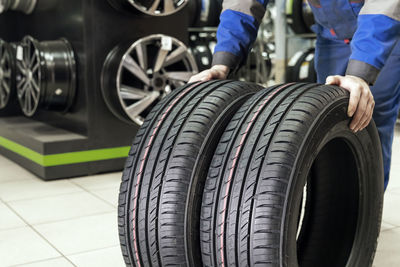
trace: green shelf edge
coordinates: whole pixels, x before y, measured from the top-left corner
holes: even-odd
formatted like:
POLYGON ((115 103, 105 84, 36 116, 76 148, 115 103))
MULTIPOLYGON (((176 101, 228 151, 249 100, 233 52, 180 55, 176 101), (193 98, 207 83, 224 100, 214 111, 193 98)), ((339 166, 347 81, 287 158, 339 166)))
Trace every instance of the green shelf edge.
POLYGON ((0 136, 0 146, 32 161, 44 167, 48 167, 81 163, 105 160, 115 159, 122 158, 127 158, 130 148, 129 146, 118 147, 112 148, 98 149, 83 151, 44 155, 8 139, 4 137, 0 136))

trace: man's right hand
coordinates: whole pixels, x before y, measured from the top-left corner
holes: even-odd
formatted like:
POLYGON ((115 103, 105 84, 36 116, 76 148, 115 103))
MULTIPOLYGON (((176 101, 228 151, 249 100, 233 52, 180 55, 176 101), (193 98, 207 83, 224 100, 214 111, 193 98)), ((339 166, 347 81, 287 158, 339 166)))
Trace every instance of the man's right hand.
POLYGON ((223 65, 214 65, 213 67, 207 70, 205 70, 195 75, 190 78, 189 83, 201 81, 208 81, 214 79, 226 79, 229 73, 229 69, 227 66, 223 65))

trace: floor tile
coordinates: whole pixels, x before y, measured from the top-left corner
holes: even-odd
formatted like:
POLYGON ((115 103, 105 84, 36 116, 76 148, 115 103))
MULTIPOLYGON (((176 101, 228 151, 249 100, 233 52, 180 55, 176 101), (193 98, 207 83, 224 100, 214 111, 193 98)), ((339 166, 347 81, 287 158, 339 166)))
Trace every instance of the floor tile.
POLYGON ((116 209, 115 207, 98 198, 87 192, 80 192, 36 199, 9 202, 9 205, 22 217, 30 224, 36 224, 45 223, 86 216, 96 214, 110 212, 116 209))
POLYGON ((387 189, 388 192, 395 191, 400 191, 400 161, 399 162, 395 162, 395 158, 397 158, 397 156, 400 160, 400 153, 399 155, 393 155, 393 161, 392 161, 390 177, 389 182, 387 189))
POLYGON ((92 191, 92 193, 104 200, 106 201, 115 207, 119 206, 118 205, 119 189, 120 188, 111 188, 107 189, 97 190, 92 191))
POLYGON ((26 170, 15 163, 14 163, 10 161, 9 163, 5 164, 0 164, 0 183, 8 182, 13 181, 26 180, 31 179, 35 179, 38 177, 37 176, 27 170, 26 170))
POLYGON ((15 228, 26 226, 25 222, 19 217, 2 202, 0 200, 0 230, 10 229, 15 228))
POLYGON ((400 200, 400 195, 389 192, 388 192, 386 193, 385 194, 384 204, 383 215, 383 221, 392 225, 396 226, 400 226, 400 214, 399 210, 400 200))
POLYGON ((2 155, 0 155, 0 166, 4 166, 8 165, 15 164, 15 163, 4 156, 2 155))
POLYGON ((395 188, 389 191, 388 192, 399 195, 400 193, 400 187, 396 188, 395 188))
POLYGON ((120 172, 116 172, 114 173, 104 174, 86 177, 85 177, 70 179, 70 181, 77 184, 90 191, 94 190, 110 188, 119 188, 121 181, 122 173, 120 172))
POLYGON ((400 252, 399 254, 400 248, 400 228, 396 228, 391 230, 382 232, 379 239, 377 251, 374 262, 374 267, 398 267, 400 264, 400 252))
POLYGON ((63 257, 58 258, 49 260, 41 261, 27 264, 19 265, 17 266, 26 267, 73 267, 74 265, 66 259, 63 257))
POLYGON ((20 264, 53 258, 61 256, 59 253, 44 240, 34 231, 29 227, 24 227, 16 229, 0 231, 0 266, 8 266, 20 264))
POLYGON ((83 191, 81 188, 67 180, 51 181, 46 182, 39 179, 33 179, 29 180, 25 180, 13 182, 3 183, 0 186, 0 199, 6 202, 18 200, 39 198, 40 197, 54 196, 62 194, 71 193, 76 192, 83 191))
POLYGON ((67 256, 76 266, 81 267, 124 267, 125 265, 121 252, 120 246, 115 246, 115 247, 103 249, 75 255, 67 256))
POLYGON ((390 230, 397 227, 397 226, 391 224, 384 221, 382 221, 381 226, 381 232, 390 230))
POLYGON ((116 212, 106 214, 90 216, 77 219, 64 221, 55 223, 33 226, 50 242, 65 255, 67 255, 99 249, 118 245, 119 243, 118 237, 117 218, 116 212))
POLYGON ((393 143, 392 152, 392 156, 391 171, 389 183, 387 190, 390 192, 390 191, 395 190, 400 193, 400 125, 397 126, 395 133, 395 137, 393 143))

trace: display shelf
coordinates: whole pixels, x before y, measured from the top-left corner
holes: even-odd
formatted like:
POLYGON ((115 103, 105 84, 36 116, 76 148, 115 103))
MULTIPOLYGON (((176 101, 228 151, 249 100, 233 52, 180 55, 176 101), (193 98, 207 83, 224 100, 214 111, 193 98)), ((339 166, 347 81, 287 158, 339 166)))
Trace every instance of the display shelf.
POLYGON ((99 146, 86 136, 81 135, 40 122, 31 120, 22 116, 1 118, 0 119, 0 153, 14 161, 43 179, 48 180, 78 176, 89 175, 109 171, 119 170, 123 168, 124 162, 129 150, 130 146, 113 147, 99 146))
POLYGON ((188 32, 216 32, 218 28, 216 27, 190 27, 189 29, 188 27, 188 32))
POLYGON ((102 69, 107 56, 113 48, 121 44, 130 43, 153 34, 164 34, 175 38, 187 44, 188 39, 187 26, 187 13, 185 9, 165 17, 139 14, 117 10, 106 1, 80 0, 64 0, 50 1, 44 8, 37 8, 29 15, 19 12, 9 11, 0 15, 0 25, 13 25, 13 27, 0 27, 0 37, 6 41, 18 43, 28 34, 40 42, 56 40, 64 38, 70 43, 76 59, 76 79, 77 85, 75 98, 69 109, 64 112, 50 110, 45 107, 39 109, 31 118, 23 117, 21 112, 0 112, 0 137, 2 141, 0 145, 0 153, 13 160, 45 180, 87 175, 97 173, 122 170, 130 146, 139 126, 132 123, 122 121, 115 117, 106 104, 101 91, 101 83, 102 69))
POLYGON ((295 38, 316 38, 316 34, 314 33, 307 33, 303 34, 289 34, 285 37, 288 39, 295 38))

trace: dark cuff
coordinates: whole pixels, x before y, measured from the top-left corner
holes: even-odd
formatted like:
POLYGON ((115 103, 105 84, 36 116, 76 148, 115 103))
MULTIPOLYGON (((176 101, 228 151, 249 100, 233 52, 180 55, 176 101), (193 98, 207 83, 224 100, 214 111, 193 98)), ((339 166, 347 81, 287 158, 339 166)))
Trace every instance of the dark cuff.
POLYGON ((219 65, 223 65, 228 66, 231 71, 232 72, 236 71, 238 67, 240 62, 240 58, 237 56, 231 53, 227 52, 215 52, 213 56, 212 66, 219 65))
POLYGON ((373 85, 375 82, 380 71, 380 70, 373 66, 367 63, 360 61, 352 59, 351 59, 348 64, 346 72, 346 75, 351 75, 356 76, 365 80, 369 85, 373 85))

